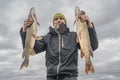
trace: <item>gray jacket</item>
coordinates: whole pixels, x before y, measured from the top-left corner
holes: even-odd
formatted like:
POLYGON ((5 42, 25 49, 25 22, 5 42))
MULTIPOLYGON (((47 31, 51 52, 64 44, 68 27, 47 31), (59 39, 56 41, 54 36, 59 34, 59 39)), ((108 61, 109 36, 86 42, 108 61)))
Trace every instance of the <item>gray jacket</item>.
MULTIPOLYGON (((78 68, 77 70, 78 62, 78 49, 80 49, 80 45, 76 42, 76 36, 77 36, 76 32, 70 32, 68 26, 67 28, 65 24, 61 24, 59 28, 58 30, 57 28, 57 30, 51 27, 49 27, 50 30, 48 34, 44 36, 42 40, 36 40, 35 42, 34 51, 35 49, 36 53, 39 53, 45 51, 46 51, 46 59, 47 73, 47 77, 52 76, 54 76, 52 77, 66 75, 73 76, 77 76, 78 74, 78 68)), ((90 40, 93 51, 97 49, 98 45, 98 42, 96 34, 94 27, 93 28, 93 29, 88 28, 90 37, 90 40)), ((20 33, 22 39, 23 47, 24 49, 25 43, 26 33, 21 30, 20 33)))

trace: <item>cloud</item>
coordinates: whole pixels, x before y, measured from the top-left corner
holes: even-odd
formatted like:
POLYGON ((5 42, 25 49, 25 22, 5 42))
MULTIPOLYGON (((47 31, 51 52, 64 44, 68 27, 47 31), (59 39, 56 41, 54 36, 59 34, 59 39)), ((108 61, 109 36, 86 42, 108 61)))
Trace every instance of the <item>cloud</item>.
POLYGON ((28 80, 39 79, 44 80, 46 76, 45 57, 45 52, 34 56, 30 58, 30 63, 29 68, 19 71, 19 67, 20 67, 22 61, 21 57, 22 51, 22 46, 19 31, 20 29, 23 25, 24 20, 27 18, 29 11, 32 6, 35 7, 38 19, 40 23, 40 27, 38 29, 38 34, 44 35, 48 32, 48 28, 51 24, 52 27, 52 19, 53 15, 57 12, 61 12, 62 13, 66 16, 67 20, 67 24, 71 31, 75 31, 75 27, 71 27, 73 26, 74 18, 74 9, 77 5, 78 6, 83 10, 85 10, 88 15, 93 22, 94 22, 96 31, 98 36, 99 44, 99 45, 98 49, 94 52, 95 56, 94 60, 93 58, 92 60, 95 67, 95 74, 86 76, 84 72, 84 59, 80 59, 79 64, 79 79, 96 80, 118 80, 120 79, 119 75, 120 71, 119 72, 120 60, 120 53, 119 55, 120 49, 120 41, 119 43, 120 39, 119 33, 120 35, 120 31, 119 23, 120 19, 119 12, 120 14, 120 9, 119 5, 120 1, 118 0, 113 1, 103 0, 97 1, 99 0, 90 0, 92 1, 84 0, 85 1, 79 0, 74 0, 76 1, 71 0, 67 1, 67 0, 38 0, 11 0, 9 1, 5 0, 1 0, 0 3, 0 11, 1 9, 0 16, 0 72, 1 72, 0 76, 2 80, 8 80, 6 79, 17 80, 28 80))
POLYGON ((115 1, 99 1, 99 8, 95 14, 96 14, 96 17, 94 21, 95 21, 96 27, 98 30, 98 34, 101 40, 102 39, 115 37, 119 37, 119 30, 118 32, 119 28, 119 23, 118 23, 120 19, 119 15, 120 11, 119 10, 120 8, 118 6, 120 2, 118 1, 113 2, 115 1), (106 4, 107 2, 107 6, 106 4))

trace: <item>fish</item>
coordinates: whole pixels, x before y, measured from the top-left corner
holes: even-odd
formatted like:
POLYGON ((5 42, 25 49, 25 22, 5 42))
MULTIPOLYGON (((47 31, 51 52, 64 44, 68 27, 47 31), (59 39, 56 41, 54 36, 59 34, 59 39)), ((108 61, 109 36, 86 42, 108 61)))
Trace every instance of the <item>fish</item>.
POLYGON ((77 40, 80 45, 81 51, 81 55, 80 56, 81 58, 85 57, 85 72, 87 75, 90 71, 90 73, 94 73, 94 67, 91 60, 91 57, 93 57, 93 53, 90 43, 89 32, 88 31, 87 22, 83 20, 82 20, 81 16, 86 13, 82 11, 78 8, 80 7, 75 7, 75 22, 73 23, 76 23, 76 28, 77 36, 77 40))
POLYGON ((28 15, 28 19, 32 19, 33 21, 33 22, 30 27, 27 28, 26 33, 25 46, 24 50, 22 54, 22 57, 24 60, 21 65, 20 69, 22 69, 24 67, 28 67, 29 62, 29 58, 31 54, 32 56, 36 54, 36 53, 33 48, 35 43, 35 40, 39 40, 43 38, 41 36, 37 36, 37 27, 41 24, 38 23, 37 18, 35 13, 35 9, 33 6, 30 10, 29 14, 28 15))

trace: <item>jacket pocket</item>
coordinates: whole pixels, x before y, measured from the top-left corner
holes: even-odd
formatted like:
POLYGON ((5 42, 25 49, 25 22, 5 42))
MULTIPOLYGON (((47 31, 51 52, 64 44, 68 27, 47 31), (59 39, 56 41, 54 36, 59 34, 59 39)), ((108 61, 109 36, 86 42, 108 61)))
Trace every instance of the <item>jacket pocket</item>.
POLYGON ((71 54, 71 47, 67 46, 66 46, 62 47, 61 53, 62 55, 60 56, 65 57, 69 56, 70 52, 71 54))

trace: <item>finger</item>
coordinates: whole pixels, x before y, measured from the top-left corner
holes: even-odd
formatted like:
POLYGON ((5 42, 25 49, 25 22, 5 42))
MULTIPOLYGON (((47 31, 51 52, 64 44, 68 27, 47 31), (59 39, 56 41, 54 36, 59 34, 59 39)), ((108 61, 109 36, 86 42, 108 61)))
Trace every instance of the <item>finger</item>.
POLYGON ((27 24, 28 22, 29 21, 24 21, 24 24, 27 24))
POLYGON ((32 24, 30 23, 26 22, 28 23, 25 23, 24 25, 26 28, 30 26, 32 24))
POLYGON ((33 21, 33 19, 29 18, 28 21, 33 21))
POLYGON ((84 19, 85 19, 85 15, 81 15, 81 18, 84 19))
POLYGON ((24 23, 30 23, 28 22, 32 23, 34 21, 30 20, 25 20, 24 23))
POLYGON ((24 24, 32 24, 34 22, 30 21, 26 20, 28 21, 24 21, 24 24))
POLYGON ((29 18, 24 21, 29 21, 27 22, 32 21, 33 21, 33 20, 29 18))
POLYGON ((87 20, 88 22, 89 18, 86 14, 85 19, 86 20, 87 20))
POLYGON ((85 15, 85 11, 82 11, 81 9, 81 15, 85 15))
POLYGON ((85 16, 89 19, 88 15, 85 16))
POLYGON ((30 25, 26 23, 27 24, 24 24, 25 29, 26 28, 30 25))

